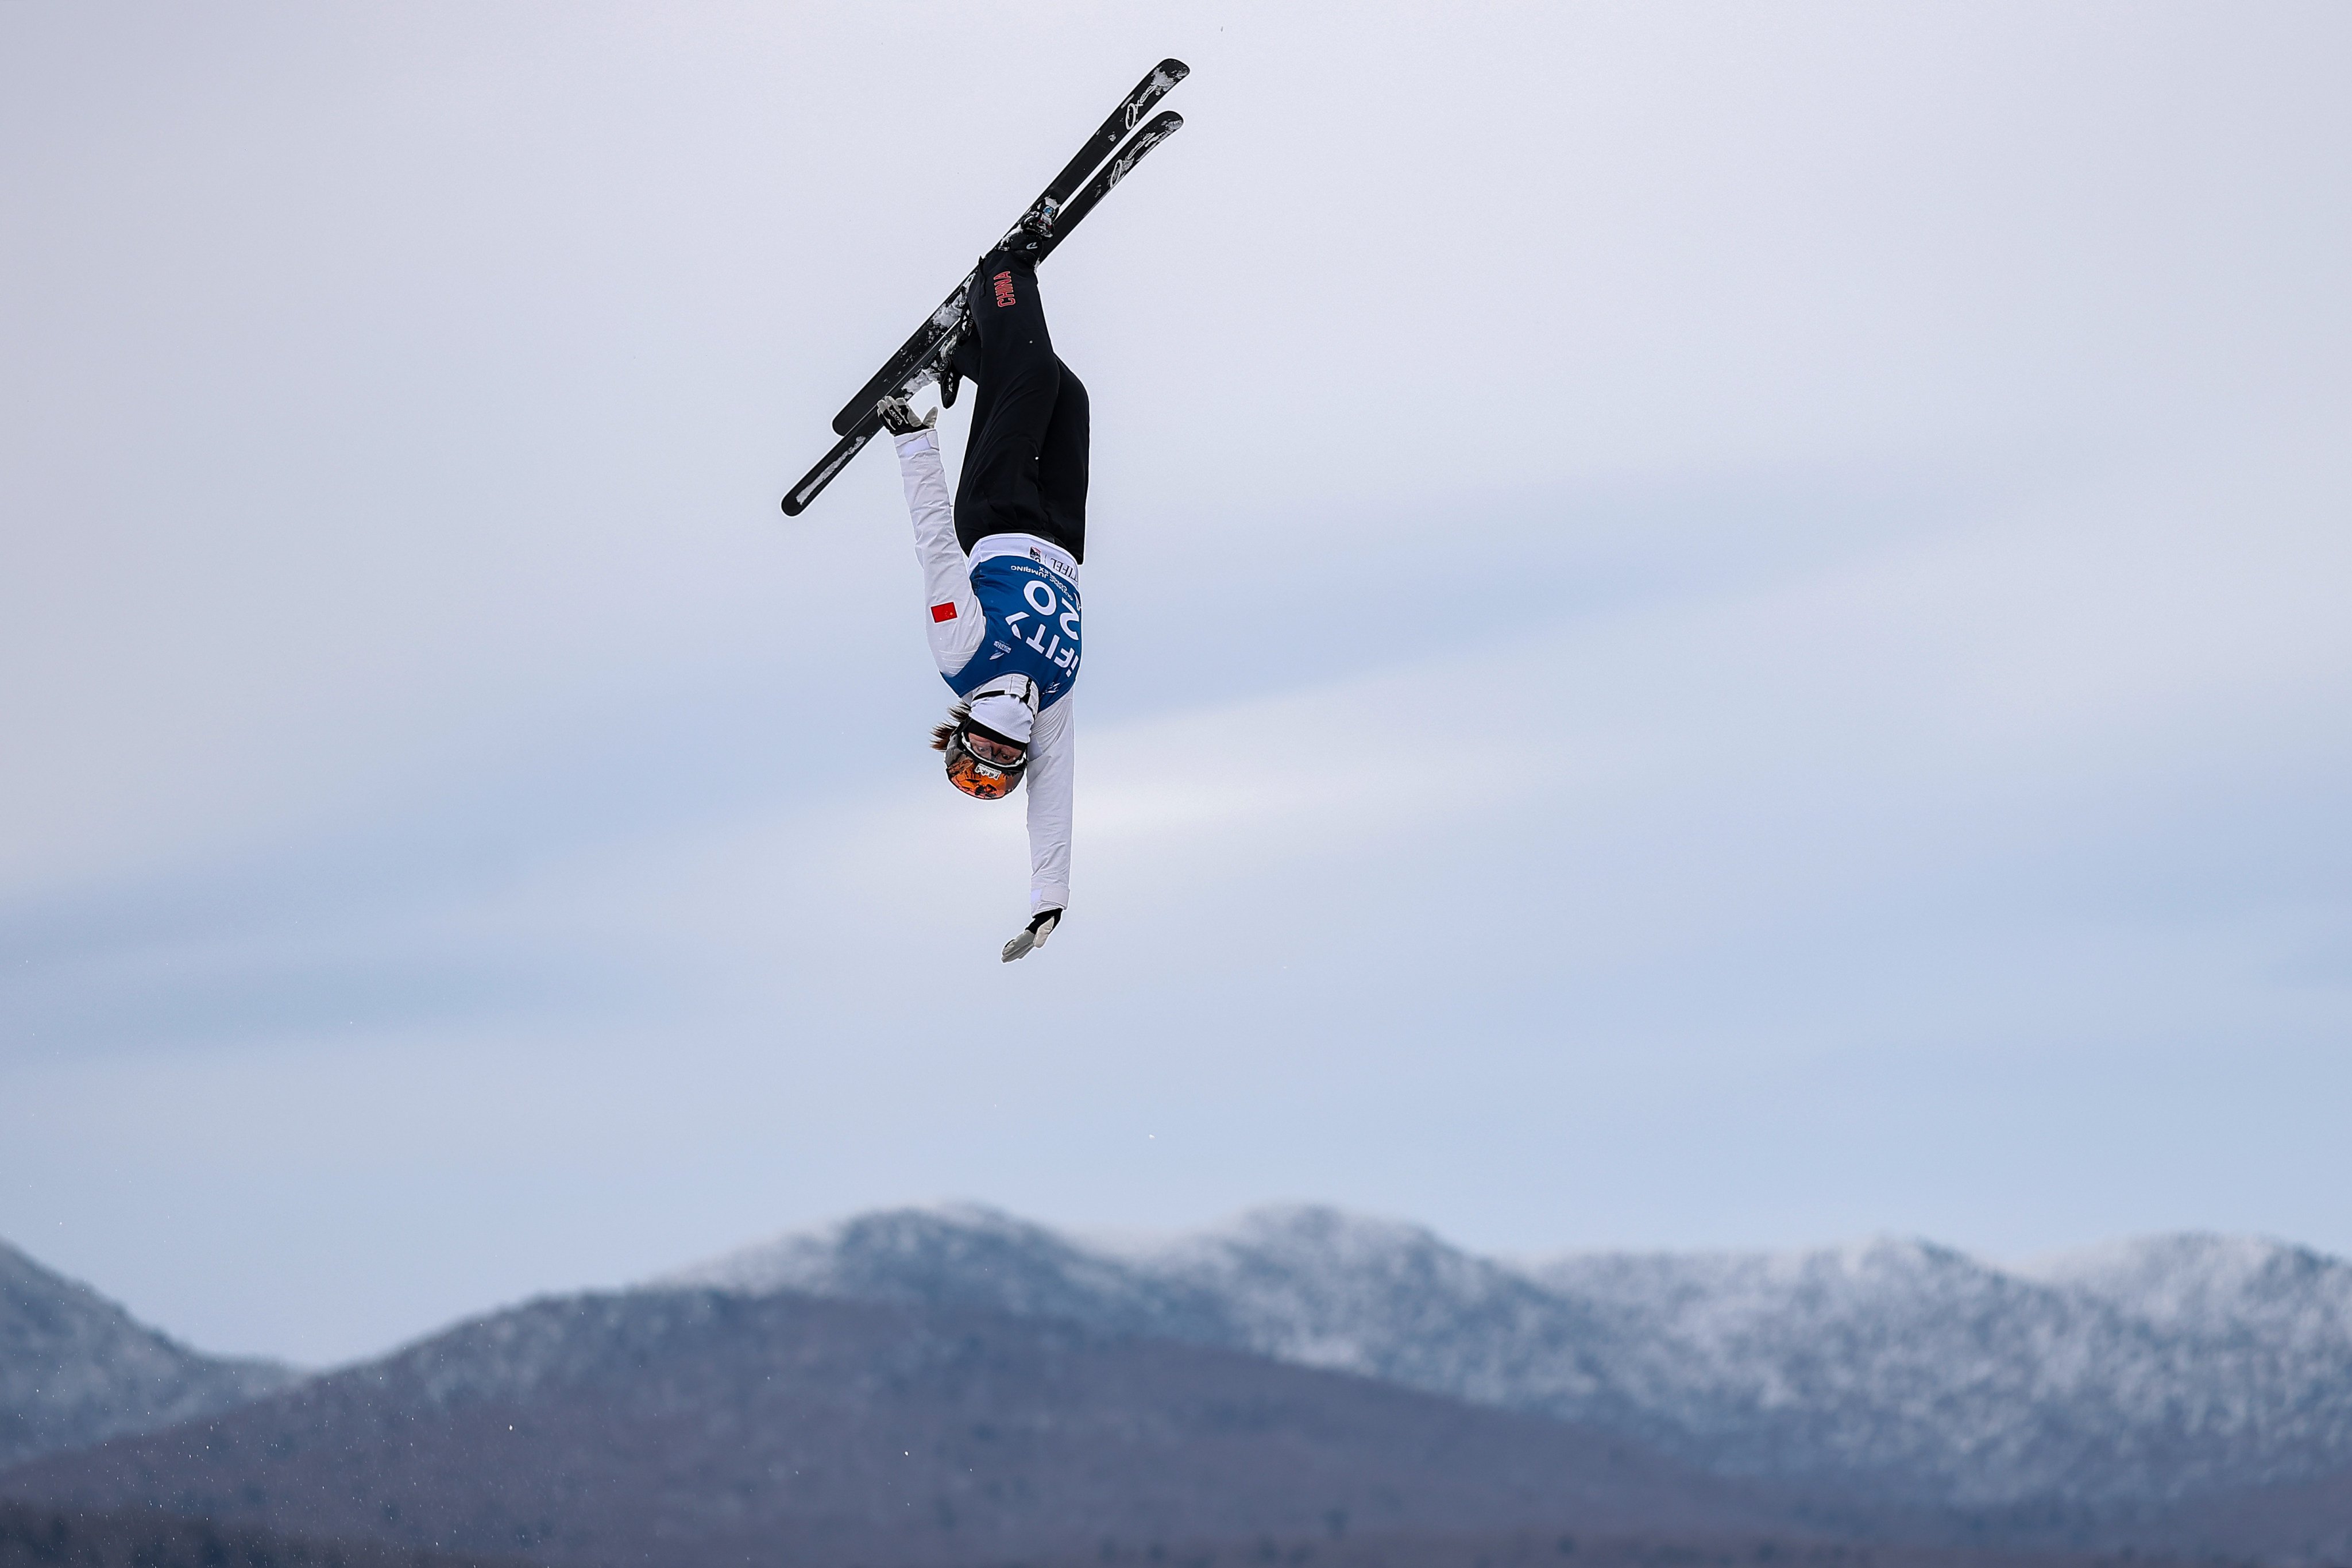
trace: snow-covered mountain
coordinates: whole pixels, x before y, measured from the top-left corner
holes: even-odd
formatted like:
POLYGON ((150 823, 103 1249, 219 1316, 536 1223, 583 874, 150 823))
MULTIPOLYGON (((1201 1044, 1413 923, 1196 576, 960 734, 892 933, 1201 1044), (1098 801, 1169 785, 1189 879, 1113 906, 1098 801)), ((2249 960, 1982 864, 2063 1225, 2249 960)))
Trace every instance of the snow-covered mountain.
POLYGON ((793 1289, 821 1296, 922 1305, 971 1307, 1026 1317, 1058 1318, 1108 1330, 1208 1342, 1229 1342, 1234 1338, 1223 1303, 1213 1294, 1073 1242, 1046 1229, 980 1206, 883 1211, 854 1218, 819 1234, 787 1237, 720 1258, 656 1282, 667 1286, 724 1289, 755 1295, 793 1289))
POLYGON ((983 1207, 955 1206, 866 1214, 818 1234, 790 1236, 688 1269, 659 1283, 761 1293, 782 1290, 912 1304, 961 1306, 1078 1321, 1101 1331, 1152 1335, 1243 1349, 1301 1364, 1370 1375, 1486 1403, 1539 1410, 1559 1400, 1606 1404, 1608 1385, 1585 1353, 1604 1328, 1587 1309, 1498 1264, 1467 1255, 1418 1228, 1307 1207, 1263 1209, 1227 1229, 1137 1252, 1090 1246, 983 1207))
POLYGON ((13 1247, 0 1242, 0 1468, 52 1451, 77 1447, 121 1434, 144 1432, 242 1404, 291 1383, 299 1374, 276 1363, 205 1357, 137 1322, 123 1310, 86 1287, 49 1271, 13 1247))
POLYGON ((1614 1349, 1609 1325, 1580 1300, 1549 1289, 1519 1272, 1455 1248, 1419 1227, 1307 1206, 1260 1210, 1224 1230, 1195 1236, 1142 1255, 1131 1265, 1172 1279, 1223 1304, 1238 1343, 1265 1354, 1396 1381, 1482 1402, 1591 1419, 1626 1415, 1607 1363, 1614 1349))
POLYGON ((1993 1268, 1942 1247, 1897 1241, 1785 1256, 1587 1257, 1557 1260, 1536 1271, 1545 1283, 1612 1316, 1625 1351, 1612 1365, 1638 1407, 1685 1436, 1674 1447, 1708 1452, 1717 1468, 1745 1474, 1842 1472, 1916 1491, 1939 1478, 1942 1500, 1982 1505, 2049 1496, 2079 1500, 2155 1500, 2315 1473, 2352 1459, 2352 1350, 2343 1264, 2308 1275, 2291 1305, 2232 1291, 2212 1270, 2217 1258, 2293 1250, 2254 1241, 2204 1247, 2188 1237, 2105 1248, 2135 1288, 2099 1288, 2107 1268, 2052 1259, 2031 1273, 1993 1268), (2161 1310, 2181 1297, 2211 1302, 2199 1318, 2161 1310))
POLYGON ((0 1495, 78 1510, 183 1510, 302 1535, 477 1553, 514 1552, 559 1568, 646 1563, 669 1568, 831 1568, 858 1563, 940 1568, 1021 1562, 1208 1563, 1162 1542, 1252 1542, 1228 1563, 1273 1563, 1270 1538, 1525 1530, 1542 1537, 1790 1531, 1791 1509, 1767 1489, 1715 1477, 1610 1434, 1223 1349, 963 1308, 816 1299, 796 1292, 660 1289, 545 1299, 476 1320, 375 1362, 325 1375, 225 1415, 0 1470, 0 1495))
POLYGON ((2287 1481, 2352 1465, 2352 1266, 2306 1250, 2244 1237, 2173 1237, 2124 1243, 2004 1269, 1924 1242, 1893 1240, 1790 1254, 1583 1255, 1519 1268, 1465 1253, 1423 1229, 1315 1208, 1264 1209, 1229 1227, 1150 1247, 1092 1246, 983 1209, 879 1213, 732 1255, 679 1278, 754 1293, 784 1288, 845 1297, 974 1306, 1217 1344, 1613 1428, 1724 1473, 1773 1477, 1915 1502, 1978 1508, 2042 1502, 2149 1504, 2201 1492, 2287 1481))

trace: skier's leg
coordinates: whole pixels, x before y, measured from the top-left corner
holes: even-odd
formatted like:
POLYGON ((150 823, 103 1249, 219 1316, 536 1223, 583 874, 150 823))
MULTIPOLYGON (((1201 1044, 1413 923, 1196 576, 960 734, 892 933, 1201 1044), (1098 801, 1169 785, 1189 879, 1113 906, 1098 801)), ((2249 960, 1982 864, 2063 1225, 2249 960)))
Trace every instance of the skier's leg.
POLYGON ((1040 493, 1049 530, 1043 535, 1069 551, 1073 557, 1083 563, 1089 468, 1090 405, 1087 388, 1067 366, 1060 362, 1058 395, 1041 443, 1038 469, 1040 493))
POLYGON ((1039 486, 1038 459, 1060 390, 1061 371, 1051 346, 1033 264, 1013 259, 1000 249, 983 259, 969 303, 981 344, 981 374, 971 427, 955 501, 956 535, 967 552, 982 537, 1003 532, 1044 533, 1050 525, 1039 486))

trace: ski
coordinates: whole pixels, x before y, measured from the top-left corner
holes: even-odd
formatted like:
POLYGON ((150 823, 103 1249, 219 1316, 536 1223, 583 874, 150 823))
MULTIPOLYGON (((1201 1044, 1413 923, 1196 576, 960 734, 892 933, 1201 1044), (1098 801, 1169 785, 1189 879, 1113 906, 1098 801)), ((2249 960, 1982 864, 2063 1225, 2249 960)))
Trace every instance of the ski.
POLYGON ((1155 146, 1171 136, 1183 124, 1181 115, 1166 110, 1135 133, 1104 165, 1063 211, 1039 257, 1040 261, 1050 256, 1065 237, 1101 200, 1155 146))
POLYGON ((781 505, 786 516, 798 516, 881 428, 878 416, 871 414, 835 444, 835 446, 785 497, 781 505))
MULTIPOLYGON (((798 516, 882 428, 876 406, 884 395, 905 398, 933 380, 942 383, 942 403, 952 403, 956 375, 947 363, 965 331, 964 300, 977 268, 861 393, 862 403, 845 406, 836 420, 837 442, 783 499, 781 506, 787 516, 798 516)), ((1181 116, 1166 110, 1136 132, 1059 211, 1051 237, 1039 259, 1048 256, 1150 150, 1182 127, 1181 116)), ((1170 60, 1142 85, 1147 89, 1167 70, 1185 71, 1181 62, 1170 60)), ((1039 204, 1054 197, 1050 186, 1039 204)))
MULTIPOLYGON (((1086 179, 1139 122, 1144 113, 1189 75, 1189 66, 1173 58, 1162 60, 1149 72, 1008 230, 1007 235, 1033 217, 1061 214, 1086 179)), ((833 419, 835 435, 845 435, 946 333, 952 331, 960 320, 973 276, 970 271, 933 313, 833 419)))

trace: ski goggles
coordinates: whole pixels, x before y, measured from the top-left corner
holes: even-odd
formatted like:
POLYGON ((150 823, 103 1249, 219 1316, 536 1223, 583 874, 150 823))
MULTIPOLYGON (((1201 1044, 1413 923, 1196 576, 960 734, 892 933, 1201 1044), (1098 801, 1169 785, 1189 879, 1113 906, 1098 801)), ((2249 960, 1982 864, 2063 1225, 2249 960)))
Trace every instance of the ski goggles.
POLYGON ((961 792, 980 800, 1003 799, 1016 789, 1025 766, 1025 759, 1012 764, 1000 764, 982 759, 968 747, 966 736, 961 732, 951 737, 946 749, 945 770, 950 782, 961 792))
POLYGON ((1026 747, 982 731, 975 726, 967 725, 961 736, 965 748, 979 760, 1000 767, 1016 770, 1026 764, 1026 747))

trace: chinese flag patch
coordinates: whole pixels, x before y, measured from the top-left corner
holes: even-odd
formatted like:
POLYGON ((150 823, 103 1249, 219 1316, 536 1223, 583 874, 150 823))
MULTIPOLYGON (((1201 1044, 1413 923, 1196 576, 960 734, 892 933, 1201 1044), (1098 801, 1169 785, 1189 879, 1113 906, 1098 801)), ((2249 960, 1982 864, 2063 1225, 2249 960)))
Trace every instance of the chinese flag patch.
POLYGON ((935 624, 954 620, 958 614, 955 605, 951 602, 934 605, 929 610, 935 624))

